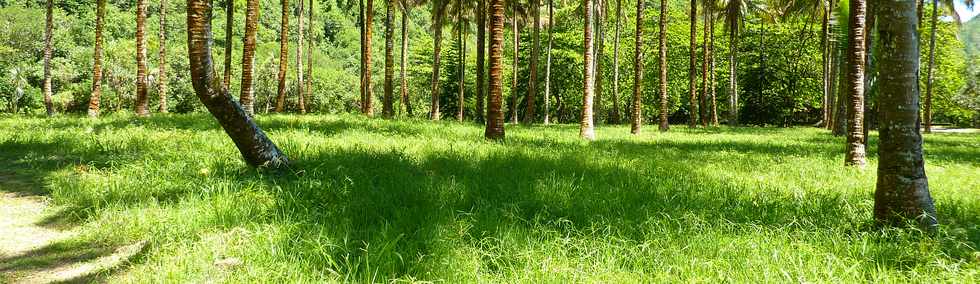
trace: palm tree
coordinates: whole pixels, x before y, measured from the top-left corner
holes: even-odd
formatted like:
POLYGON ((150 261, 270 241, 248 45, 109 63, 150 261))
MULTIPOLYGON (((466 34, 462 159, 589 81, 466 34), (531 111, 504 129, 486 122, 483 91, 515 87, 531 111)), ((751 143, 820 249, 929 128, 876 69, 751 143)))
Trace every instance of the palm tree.
POLYGON ((313 23, 313 13, 314 9, 313 0, 309 0, 309 4, 307 9, 308 13, 308 20, 311 27, 311 32, 307 38, 307 56, 305 89, 304 87, 305 92, 300 94, 298 102, 298 106, 301 114, 306 114, 306 98, 312 96, 312 91, 313 71, 312 73, 314 43, 312 31, 313 23))
MULTIPOLYGON (((635 31, 634 72, 633 97, 632 103, 631 122, 631 134, 640 134, 642 122, 642 91, 643 69, 643 55, 642 51, 643 45, 643 12, 645 0, 637 0, 636 25, 635 31)), ((618 0, 616 5, 621 8, 618 0)), ((617 35, 619 29, 617 22, 617 35)), ((618 66, 616 69, 618 75, 618 66)), ((616 44, 618 47, 618 39, 616 44)))
POLYGON ((505 137, 503 112, 501 108, 503 103, 502 98, 502 66, 504 22, 505 21, 504 10, 504 0, 490 0, 490 17, 489 21, 490 31, 489 66, 489 92, 487 110, 487 121, 485 135, 486 139, 500 140, 505 137))
POLYGON ((406 72, 408 48, 408 26, 409 24, 408 17, 411 7, 416 5, 420 5, 424 1, 412 0, 400 0, 402 16, 401 31, 401 42, 402 46, 401 50, 400 63, 401 96, 401 110, 411 116, 413 112, 413 110, 409 99, 407 87, 407 77, 406 72))
POLYGON ((708 51, 709 56, 708 60, 710 65, 709 70, 711 70, 709 79, 710 85, 710 118, 713 126, 719 126, 719 122, 717 110, 716 83, 715 65, 714 40, 715 35, 714 31, 715 23, 715 15, 717 11, 714 0, 706 0, 710 1, 708 5, 708 17, 709 27, 708 32, 709 36, 708 51))
POLYGON ((580 135, 583 139, 590 140, 595 140, 593 109, 594 90, 595 82, 593 74, 593 37, 592 31, 593 5, 592 0, 583 0, 584 20, 584 31, 583 35, 584 41, 583 45, 584 49, 583 55, 584 69, 583 79, 584 87, 581 121, 580 122, 580 135))
POLYGON ((147 53, 145 33, 145 25, 147 9, 145 0, 137 0, 136 8, 137 12, 136 22, 137 26, 136 33, 136 44, 137 52, 136 56, 137 64, 137 87, 135 113, 139 116, 144 117, 149 116, 148 108, 147 85, 147 67, 146 63, 147 53))
POLYGON ((442 28, 443 28, 446 9, 449 4, 447 0, 435 0, 433 8, 433 20, 432 31, 434 35, 433 62, 431 82, 431 103, 429 116, 430 120, 440 120, 441 116, 439 103, 440 87, 439 81, 440 63, 442 43, 442 28))
POLYGON ((477 121, 483 121, 485 113, 484 108, 486 91, 485 93, 486 68, 485 70, 486 61, 486 39, 487 15, 486 0, 477 0, 477 9, 474 11, 477 24, 476 41, 477 46, 476 71, 476 86, 477 90, 476 113, 475 117, 477 121))
POLYGON ((465 91, 466 47, 466 42, 467 32, 470 26, 473 7, 471 2, 464 0, 455 0, 453 4, 453 10, 449 12, 452 16, 451 21, 455 23, 453 27, 452 32, 456 34, 457 42, 457 74, 458 84, 456 117, 457 121, 462 122, 464 117, 464 108, 465 104, 464 95, 465 91))
MULTIPOLYGON (((593 114, 600 116, 604 114, 602 101, 603 95, 603 83, 602 61, 604 57, 604 40, 605 34, 604 30, 605 18, 605 0, 594 0, 595 10, 595 17, 594 22, 596 37, 593 48, 595 57, 593 62, 594 66, 595 94, 593 109, 593 114)), ((597 120, 601 121, 601 118, 597 120)))
POLYGON ((240 95, 239 100, 244 109, 245 113, 249 116, 254 115, 254 95, 253 76, 255 60, 255 55, 256 35, 258 27, 259 13, 259 0, 247 0, 246 7, 245 32, 243 42, 242 74, 240 95))
POLYGON ((221 86, 222 82, 217 80, 212 64, 211 53, 211 20, 212 0, 187 0, 188 46, 189 62, 193 87, 197 96, 216 119, 236 145, 248 165, 255 167, 265 167, 276 169, 288 167, 289 160, 231 97, 227 89, 221 86))
POLYGON ((667 0, 661 0, 660 5, 659 30, 659 60, 660 80, 659 84, 660 98, 659 125, 659 131, 664 132, 669 131, 668 114, 668 106, 667 81, 667 52, 666 37, 667 15, 667 0))
POLYGON ((701 76, 701 87, 702 91, 699 100, 699 112, 701 124, 702 127, 707 127, 710 121, 708 114, 709 86, 708 82, 709 78, 709 61, 710 55, 708 46, 709 46, 710 21, 709 16, 712 12, 708 5, 710 5, 708 0, 702 0, 702 4, 703 8, 702 12, 703 22, 702 49, 701 76))
POLYGON ((553 0, 548 0, 549 17, 548 18, 549 23, 548 38, 548 46, 546 64, 546 74, 545 87, 543 120, 546 125, 550 123, 550 115, 551 71, 552 52, 553 40, 554 18, 554 9, 553 0))
POLYGON ((49 117, 54 115, 54 112, 52 102, 52 84, 50 63, 52 55, 52 40, 53 18, 53 0, 47 0, 46 9, 45 40, 44 59, 44 77, 43 82, 44 102, 47 114, 49 117))
MULTIPOLYGON (((926 133, 931 133, 932 119, 932 98, 934 78, 935 54, 935 49, 936 33, 939 9, 939 0, 932 0, 932 10, 930 35, 929 60, 927 71, 926 91, 924 111, 925 109, 924 120, 926 133)), ((960 23, 960 18, 954 7, 954 4, 952 0, 942 0, 943 8, 949 11, 957 23, 960 23)), ((972 8, 973 4, 973 0, 968 0, 964 2, 967 6, 972 8)), ((921 19, 921 13, 919 17, 921 19)))
POLYGON ((97 0, 96 2, 97 8, 95 34, 95 42, 93 58, 94 62, 93 66, 92 89, 88 110, 88 115, 91 117, 98 117, 100 110, 100 104, 102 89, 102 57, 103 53, 102 49, 105 12, 105 4, 106 0, 97 0))
POLYGON ((538 91, 537 87, 538 69, 538 61, 540 50, 540 29, 541 21, 539 4, 538 0, 530 0, 530 6, 533 19, 532 48, 531 61, 529 67, 530 78, 528 81, 528 94, 526 98, 526 111, 523 122, 526 124, 530 124, 534 122, 535 116, 535 99, 537 96, 538 91))
POLYGON ((383 103, 382 114, 383 118, 390 118, 394 116, 393 105, 393 91, 394 61, 393 57, 394 41, 394 5, 396 0, 386 0, 386 7, 385 30, 385 70, 383 103))
POLYGON ((511 23, 513 39, 513 53, 511 92, 511 111, 510 123, 517 124, 518 120, 519 97, 517 93, 519 53, 520 25, 523 23, 519 20, 526 20, 526 7, 520 4, 520 0, 510 0, 511 13, 511 23))
POLYGON ((847 73, 849 103, 847 107, 848 123, 847 128, 847 148, 845 160, 845 165, 851 165, 862 167, 866 164, 865 153, 863 121, 864 99, 865 44, 866 4, 864 0, 850 0, 849 30, 850 40, 847 53, 849 63, 847 73))
POLYGON ((233 37, 234 19, 234 0, 225 0, 226 15, 225 24, 225 37, 224 56, 223 87, 230 88, 231 77, 232 51, 233 45, 232 41, 233 37))
POLYGON ((729 37, 729 92, 729 125, 738 126, 738 94, 737 73, 738 41, 742 22, 747 6, 746 0, 727 0, 725 7, 725 23, 729 37))
MULTIPOLYGON (((298 8, 297 23, 298 25, 296 57, 297 66, 296 70, 297 78, 296 86, 297 92, 297 99, 301 102, 303 101, 303 97, 305 85, 303 60, 304 62, 304 22, 305 6, 303 0, 298 0, 298 8)), ((300 113, 305 113, 305 105, 300 109, 300 113)))
POLYGON ((167 9, 166 4, 167 0, 160 0, 159 13, 160 13, 159 48, 158 81, 158 86, 159 104, 158 111, 162 113, 168 113, 167 100, 167 79, 166 68, 167 64, 166 55, 166 13, 167 9))
POLYGON ((697 0, 690 0, 690 23, 689 70, 689 114, 689 121, 688 126, 691 128, 696 128, 698 118, 697 116, 698 110, 697 101, 698 95, 696 87, 696 80, 697 76, 696 65, 697 54, 696 50, 697 42, 697 0))
POLYGON ((364 22, 362 23, 363 33, 363 41, 361 59, 362 57, 363 75, 362 81, 363 97, 362 104, 363 112, 366 116, 371 117, 374 115, 373 102, 373 91, 371 79, 371 44, 373 29, 373 19, 374 13, 373 4, 373 0, 367 0, 364 10, 364 22))
POLYGON ((617 12, 616 19, 614 37, 614 62, 613 66, 614 70, 613 75, 612 108, 609 118, 610 124, 620 124, 619 95, 619 74, 620 76, 619 59, 620 33, 621 27, 621 19, 623 15, 622 10, 622 0, 616 0, 616 8, 617 12))
POLYGON ((920 227, 929 231, 934 231, 938 223, 935 207, 929 191, 927 178, 925 173, 921 135, 918 128, 919 114, 919 90, 918 86, 919 58, 919 48, 915 2, 896 0, 881 0, 877 3, 878 38, 891 39, 890 44, 881 45, 879 67, 889 73, 890 80, 881 80, 879 87, 880 134, 878 172, 875 195, 874 216, 877 222, 884 225, 901 226, 908 220, 916 220, 920 227))
POLYGON ((281 112, 284 110, 284 106, 286 93, 286 77, 288 65, 288 23, 289 17, 288 8, 289 10, 288 0, 280 0, 281 4, 280 46, 279 61, 278 82, 276 103, 275 112, 281 112))

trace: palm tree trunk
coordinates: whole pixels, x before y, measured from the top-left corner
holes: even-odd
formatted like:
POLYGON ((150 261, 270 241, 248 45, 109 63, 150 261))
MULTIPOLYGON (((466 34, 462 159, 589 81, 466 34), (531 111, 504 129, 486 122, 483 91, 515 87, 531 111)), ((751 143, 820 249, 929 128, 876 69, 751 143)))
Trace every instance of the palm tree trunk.
POLYGON ((602 121, 601 117, 605 114, 602 102, 603 94, 603 83, 602 61, 604 57, 604 41, 605 7, 604 0, 595 0, 596 11, 594 25, 595 26, 596 38, 594 50, 595 54, 595 58, 593 62, 595 71, 594 75, 595 85, 595 96, 593 108, 593 114, 599 117, 593 120, 601 122, 602 121))
POLYGON ((841 48, 838 48, 838 73, 837 96, 835 110, 835 116, 839 119, 836 119, 831 133, 835 136, 844 136, 846 133, 847 122, 848 86, 849 82, 847 78, 847 67, 851 65, 848 57, 844 54, 846 47, 851 40, 848 39, 843 42, 841 48))
POLYGON ((102 60, 103 52, 102 48, 103 42, 103 36, 105 12, 105 4, 106 0, 96 0, 97 8, 95 35, 95 42, 93 60, 94 60, 92 81, 93 79, 92 93, 90 99, 88 110, 88 115, 91 117, 98 117, 100 110, 102 87, 102 60))
POLYGON ((708 43, 709 33, 708 5, 707 1, 703 1, 704 11, 702 12, 703 22, 703 29, 704 33, 702 36, 702 53, 703 59, 701 63, 701 80, 702 78, 701 86, 702 92, 699 101, 699 114, 702 127, 707 127, 710 119, 708 117, 708 79, 709 75, 708 68, 709 63, 708 60, 709 56, 708 43))
POLYGON ((373 19, 374 13, 373 6, 374 0, 367 0, 365 10, 364 35, 364 44, 363 46, 364 52, 362 56, 364 63, 364 101, 363 99, 364 114, 369 117, 373 117, 374 113, 373 102, 373 91, 371 78, 372 70, 371 54, 372 48, 371 49, 373 30, 373 19))
MULTIPOLYGON (((305 7, 303 0, 298 0, 298 13, 297 18, 298 26, 296 66, 297 82, 296 81, 297 97, 298 101, 301 101, 304 93, 305 82, 303 61, 304 61, 304 21, 305 7)), ((300 109, 300 113, 305 113, 305 109, 300 109)))
POLYGON ((867 8, 865 0, 850 0, 850 13, 849 20, 850 40, 848 46, 848 53, 849 61, 847 78, 849 82, 848 89, 849 102, 847 114, 848 118, 847 133, 847 147, 845 161, 845 165, 851 165, 862 167, 866 164, 865 153, 863 121, 864 101, 865 50, 866 14, 867 8))
MULTIPOLYGON (((457 31, 458 45, 458 65, 457 63, 458 71, 458 83, 457 106, 456 118, 458 122, 462 122, 463 118, 465 82, 465 36, 463 32, 463 25, 462 16, 460 15, 456 18, 461 20, 458 22, 459 27, 457 31)), ((457 6, 457 12, 462 10, 457 6)), ((457 2, 457 5, 461 5, 461 2, 457 2)))
POLYGON ((891 44, 882 45, 879 64, 882 70, 889 70, 881 73, 879 105, 881 123, 879 129, 880 134, 878 172, 875 195, 874 216, 879 224, 897 226, 905 225, 907 220, 916 220, 921 227, 928 231, 934 231, 938 223, 934 204, 929 191, 928 182, 924 168, 922 137, 919 131, 919 90, 918 85, 919 59, 919 42, 914 2, 897 0, 879 0, 878 4, 879 38, 890 39, 891 44))
POLYGON ((698 109, 697 100, 698 96, 696 87, 697 71, 697 54, 696 50, 697 46, 697 0, 691 0, 690 13, 690 22, 689 65, 689 91, 690 95, 689 100, 689 120, 688 127, 693 128, 697 127, 698 113, 698 109))
MULTIPOLYGON (((298 103, 298 107, 301 114, 305 114, 307 112, 306 101, 307 98, 312 97, 312 82, 313 76, 312 69, 313 53, 313 35, 309 34, 307 37, 307 46, 306 59, 307 61, 304 82, 300 82, 304 85, 303 92, 299 93, 298 103)), ((313 0, 309 0, 309 4, 307 8, 307 18, 312 33, 313 21, 313 10, 314 12, 313 0)))
POLYGON ((930 37, 929 60, 927 71, 926 93, 924 111, 924 124, 925 133, 931 133, 932 127, 932 99, 934 79, 935 59, 936 35, 938 12, 938 8, 937 6, 938 0, 932 0, 932 10, 930 37))
POLYGON ((863 144, 868 147, 869 132, 871 127, 872 108, 870 107, 872 83, 874 83, 873 78, 876 76, 874 70, 874 37, 873 39, 876 23, 876 10, 875 1, 869 0, 867 4, 865 35, 864 43, 866 52, 865 56, 864 91, 864 107, 862 120, 863 122, 863 144))
POLYGON ((167 9, 166 0, 160 0, 160 4, 159 9, 160 17, 159 21, 160 25, 159 36, 159 55, 158 74, 157 78, 158 84, 158 88, 159 104, 158 111, 162 113, 168 113, 168 108, 167 99, 168 79, 166 71, 167 64, 166 51, 166 17, 167 9))
POLYGON ((359 55, 360 59, 359 64, 359 93, 360 97, 358 102, 361 113, 364 113, 365 109, 365 74, 366 76, 364 56, 366 52, 365 49, 365 19, 364 0, 360 0, 358 8, 359 10, 358 18, 360 54, 359 55))
POLYGON ((402 46, 400 57, 400 66, 401 94, 402 109, 407 115, 411 116, 413 112, 408 94, 406 69, 407 65, 408 43, 408 15, 411 13, 406 3, 402 2, 404 6, 402 8, 401 42, 402 46))
POLYGON ((549 17, 548 46, 546 64, 546 77, 545 84, 544 107, 544 124, 550 124, 550 112, 551 90, 551 70, 552 54, 553 40, 554 18, 554 9, 553 0, 548 0, 549 17))
MULTIPOLYGON (((440 68, 440 62, 442 42, 442 37, 443 15, 442 11, 438 11, 433 25, 434 39, 433 60, 433 64, 431 82, 431 99, 429 116, 430 120, 440 120, 441 117, 439 101, 440 93, 440 78, 439 74, 440 68)), ((436 7, 437 10, 441 10, 442 8, 436 7)), ((436 6, 440 6, 442 4, 437 3, 436 6)))
POLYGON ((145 0, 137 0, 137 15, 136 44, 137 52, 136 56, 137 62, 137 87, 135 113, 139 116, 144 117, 149 116, 147 90, 147 67, 146 65, 147 53, 145 31, 145 24, 147 9, 145 0))
POLYGON ((47 0, 46 9, 45 40, 44 59, 44 75, 43 82, 44 102, 47 114, 49 117, 54 115, 54 111, 52 101, 52 87, 51 68, 50 63, 52 55, 52 41, 53 19, 53 0, 47 0))
POLYGON ((583 77, 584 89, 581 120, 580 123, 580 136, 588 141, 595 140, 593 109, 593 105, 595 81, 592 68, 593 60, 593 33, 592 29, 593 7, 592 0, 584 0, 583 6, 585 11, 584 24, 584 31, 583 35, 584 41, 583 45, 584 49, 583 59, 584 63, 584 72, 583 77))
POLYGON ((538 93, 537 85, 538 77, 538 65, 540 49, 540 13, 538 0, 531 0, 531 7, 533 15, 532 52, 529 67, 530 78, 528 81, 529 90, 526 99, 526 111, 523 122, 526 124, 530 124, 534 122, 536 109, 535 100, 538 93))
MULTIPOLYGON (((231 67, 232 61, 233 36, 234 18, 234 0, 226 0, 226 6, 225 35, 224 58, 223 86, 226 88, 230 88, 231 77, 232 73, 231 67)), ((299 1, 302 3, 302 0, 299 1)))
POLYGON ((228 92, 215 77, 211 56, 211 27, 210 23, 212 7, 212 0, 187 0, 188 51, 191 75, 195 93, 233 141, 243 156, 247 164, 253 167, 266 167, 275 169, 288 167, 289 160, 231 97, 228 92))
POLYGON ((254 113, 254 95, 253 76, 255 60, 255 55, 256 35, 258 27, 259 14, 259 0, 247 0, 246 7, 245 32, 243 42, 242 75, 239 100, 246 114, 251 117, 254 113))
POLYGON ((729 29, 729 93, 729 126, 738 126, 738 99, 737 76, 738 33, 736 28, 733 27, 729 29))
POLYGON ((667 57, 666 32, 667 20, 667 0, 661 0, 660 5, 659 30, 659 58, 660 80, 659 84, 660 100, 659 123, 659 131, 664 132, 669 131, 668 114, 668 108, 667 79, 667 57))
POLYGON ((284 108, 286 93, 286 77, 288 65, 288 23, 289 17, 288 8, 289 10, 288 0, 281 0, 281 14, 280 37, 280 46, 279 63, 277 97, 276 100, 275 112, 282 112, 284 108))
POLYGON ((827 15, 831 12, 828 5, 833 0, 822 0, 823 5, 822 22, 821 45, 822 78, 822 122, 825 126, 830 124, 830 114, 828 106, 829 104, 829 56, 828 52, 829 45, 830 31, 828 28, 829 21, 827 15))
POLYGON ((709 13, 709 39, 710 70, 711 70, 709 79, 710 83, 710 96, 711 100, 710 105, 710 117, 712 125, 716 127, 719 126, 719 122, 717 109, 716 84, 716 73, 715 71, 716 65, 714 49, 714 39, 715 35, 714 30, 715 22, 714 17, 714 13, 709 13))
POLYGON ((487 110, 487 122, 485 132, 485 139, 501 140, 505 137, 504 124, 504 118, 501 107, 503 103, 502 96, 502 88, 503 82, 502 74, 504 34, 504 0, 490 0, 490 17, 489 22, 490 28, 489 35, 490 39, 489 56, 489 92, 487 110))
POLYGON ((513 53, 511 92, 511 111, 510 123, 515 124, 519 122, 518 117, 519 101, 517 91, 518 73, 519 67, 518 63, 519 53, 519 28, 517 19, 518 15, 515 7, 514 14, 512 17, 513 53))
POLYGON ((616 7, 617 11, 615 27, 614 44, 613 85, 612 98, 612 107, 609 122, 613 124, 619 124, 621 119, 619 98, 619 74, 620 76, 619 59, 620 33, 621 29, 622 7, 621 0, 616 0, 616 7))
POLYGON ((479 122, 483 122, 485 113, 484 109, 486 92, 486 66, 486 41, 487 15, 486 0, 478 0, 478 5, 476 13, 477 29, 476 42, 477 46, 476 57, 476 85, 477 91, 476 112, 475 119, 479 122))
POLYGON ((393 105, 393 97, 394 87, 393 82, 394 78, 394 25, 394 5, 396 0, 386 0, 386 7, 385 30, 385 66, 384 91, 382 115, 385 118, 392 118, 394 114, 393 105))
MULTIPOLYGON (((643 24, 643 12, 645 0, 637 0, 635 36, 634 41, 635 45, 634 54, 634 76, 631 119, 631 134, 640 134, 642 123, 642 97, 643 63, 643 24)), ((617 7, 622 7, 618 3, 617 7)), ((617 25, 617 35, 618 33, 618 23, 617 25)))

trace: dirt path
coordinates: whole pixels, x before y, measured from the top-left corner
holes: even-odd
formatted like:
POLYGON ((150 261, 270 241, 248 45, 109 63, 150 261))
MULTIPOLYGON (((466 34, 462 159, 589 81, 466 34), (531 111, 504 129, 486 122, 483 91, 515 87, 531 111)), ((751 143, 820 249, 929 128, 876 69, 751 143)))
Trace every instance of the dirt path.
POLYGON ((42 283, 65 282, 100 282, 101 277, 120 267, 132 257, 139 253, 146 245, 142 242, 114 249, 109 248, 89 246, 68 241, 76 234, 73 230, 64 230, 45 224, 46 218, 52 215, 45 197, 0 191, 0 283, 42 283))

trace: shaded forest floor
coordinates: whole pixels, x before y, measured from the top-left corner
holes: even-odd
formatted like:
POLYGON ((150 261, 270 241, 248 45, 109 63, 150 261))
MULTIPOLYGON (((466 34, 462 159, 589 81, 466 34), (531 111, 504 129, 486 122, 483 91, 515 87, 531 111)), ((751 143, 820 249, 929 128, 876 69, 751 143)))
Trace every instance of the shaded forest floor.
MULTIPOLYGON (((943 226, 939 235, 925 239, 915 230, 877 229, 870 223, 876 164, 877 138, 872 132, 869 167, 864 171, 842 167, 844 140, 816 128, 728 128, 690 129, 677 125, 667 134, 648 126, 642 135, 631 136, 626 126, 600 126, 596 143, 579 141, 577 125, 508 126, 506 142, 485 142, 482 125, 419 121, 389 121, 351 116, 262 116, 258 122, 296 163, 296 169, 277 175, 245 167, 235 147, 209 116, 199 115, 158 115, 144 120, 122 115, 93 120, 73 116, 50 119, 0 116, 0 192, 7 196, 44 196, 52 205, 34 225, 70 229, 71 235, 31 253, 0 256, 0 263, 21 263, 26 271, 45 264, 25 257, 48 251, 65 252, 66 258, 91 249, 81 260, 97 259, 138 243, 140 248, 120 265, 94 271, 82 279, 127 282, 274 282, 329 281, 382 282, 389 280, 463 282, 625 282, 678 280, 704 282, 857 282, 976 282, 980 273, 980 133, 938 133, 925 136, 927 173, 943 226)), ((43 259, 49 263, 65 263, 57 253, 43 259)))

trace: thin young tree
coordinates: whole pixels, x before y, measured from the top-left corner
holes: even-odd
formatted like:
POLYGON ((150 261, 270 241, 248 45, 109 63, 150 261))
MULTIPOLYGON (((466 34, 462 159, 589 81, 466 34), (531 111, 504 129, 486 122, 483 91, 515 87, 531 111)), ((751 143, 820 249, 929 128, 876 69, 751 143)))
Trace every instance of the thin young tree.
POLYGON ((247 0, 246 5, 245 28, 243 41, 242 74, 239 100, 246 114, 251 117, 254 113, 254 93, 253 78, 255 59, 256 33, 257 33, 259 16, 259 0, 247 0))
POLYGON ((668 2, 667 0, 661 0, 660 4, 659 31, 659 71, 660 69, 659 84, 660 107, 659 114, 659 131, 664 132, 669 131, 668 114, 668 106, 669 106, 667 90, 667 73, 668 69, 667 60, 667 55, 666 34, 668 2))
POLYGON ((363 37, 363 41, 361 58, 363 69, 362 88, 364 93, 363 98, 361 103, 363 108, 362 112, 369 117, 373 117, 374 113, 373 98, 373 90, 371 78, 372 63, 371 50, 373 31, 373 26, 374 10, 373 8, 374 0, 367 0, 364 8, 363 37))
POLYGON ((166 30, 167 0, 160 0, 159 13, 160 17, 159 22, 159 48, 157 85, 158 89, 159 103, 158 111, 162 113, 168 113, 167 93, 168 91, 167 60, 166 56, 167 52, 166 46, 167 44, 166 30))
POLYGON ((848 44, 847 53, 849 64, 847 68, 848 96, 847 114, 848 118, 847 133, 847 141, 845 165, 864 167, 866 163, 865 154, 863 121, 864 101, 865 48, 866 14, 867 8, 865 0, 849 0, 849 35, 851 39, 848 44))
POLYGON ((402 16, 401 25, 401 47, 400 62, 401 102, 401 106, 400 110, 410 116, 412 115, 413 111, 408 93, 407 84, 407 74, 406 70, 407 66, 407 57, 409 49, 408 42, 408 30, 409 22, 408 17, 410 13, 411 6, 417 3, 410 0, 400 0, 402 16))
POLYGON ((714 30, 716 22, 715 21, 716 8, 714 0, 707 0, 709 2, 709 32, 708 30, 709 38, 709 42, 708 46, 709 50, 709 56, 710 68, 709 66, 710 74, 709 80, 710 82, 710 117, 712 125, 716 127, 719 126, 719 122, 717 108, 717 98, 716 94, 717 90, 716 79, 716 64, 714 48, 714 41, 715 35, 714 30))
POLYGON ((187 18, 188 52, 190 71, 194 89, 197 96, 219 123, 235 144, 247 164, 253 167, 265 167, 275 169, 288 167, 289 163, 288 159, 231 97, 227 89, 222 87, 222 82, 216 79, 211 56, 211 26, 212 0, 188 0, 186 12, 187 18))
POLYGON ((502 110, 502 94, 503 80, 502 76, 504 32, 504 0, 489 0, 490 5, 489 34, 490 41, 489 54, 489 72, 488 76, 489 82, 489 92, 487 110, 487 120, 485 132, 486 139, 499 140, 504 139, 505 135, 504 127, 504 116, 502 110))
POLYGON ((729 37, 729 84, 728 88, 729 102, 729 115, 728 120, 730 126, 738 126, 738 83, 737 74, 738 42, 742 22, 744 15, 745 0, 727 0, 725 7, 725 25, 727 29, 729 37))
POLYGON ((538 92, 537 78, 538 78, 538 60, 540 52, 540 27, 541 21, 539 4, 538 0, 530 0, 529 4, 531 9, 533 25, 532 32, 532 45, 531 60, 529 67, 530 78, 528 81, 528 94, 526 98, 526 110, 523 122, 525 124, 530 124, 534 122, 535 118, 536 107, 535 102, 538 92))
POLYGON ((619 96, 619 80, 620 76, 619 59, 619 52, 621 29, 621 20, 623 15, 622 8, 622 0, 616 0, 616 15, 614 36, 613 75, 613 88, 611 100, 612 100, 612 105, 611 112, 609 116, 609 123, 614 124, 619 124, 621 119, 619 96))
POLYGON ((514 124, 518 123, 519 96, 517 90, 519 63, 520 25, 519 19, 522 15, 524 11, 518 0, 511 0, 510 3, 512 13, 511 24, 513 39, 513 48, 511 86, 511 109, 510 123, 514 124))
POLYGON ((313 10, 314 12, 313 0, 309 0, 308 6, 306 7, 307 13, 307 21, 310 28, 306 37, 306 58, 307 62, 305 66, 306 70, 304 74, 304 82, 300 83, 304 85, 303 90, 304 91, 299 93, 298 102, 298 107, 301 114, 307 114, 306 99, 312 96, 312 88, 313 74, 312 72, 314 43, 313 39, 314 35, 313 25, 313 10))
POLYGON ((699 118, 702 127, 707 127, 710 121, 708 115, 709 86, 708 82, 709 74, 709 59, 710 55, 708 46, 710 25, 709 16, 711 13, 708 0, 702 0, 702 17, 703 24, 702 47, 701 76, 701 94, 699 97, 699 118))
POLYGON ((583 53, 584 70, 583 77, 584 90, 580 128, 580 137, 586 140, 595 140, 595 137, 593 109, 594 91, 595 82, 593 74, 594 70, 592 67, 593 61, 593 32, 592 21, 594 9, 591 9, 593 0, 583 0, 584 14, 583 53))
POLYGON ((137 15, 136 20, 136 46, 137 52, 136 56, 137 66, 137 78, 136 83, 137 87, 136 94, 135 111, 138 116, 145 117, 149 116, 147 90, 147 52, 145 32, 147 8, 146 0, 137 0, 136 7, 136 11, 137 15))
POLYGON ((102 46, 104 41, 103 37, 106 0, 96 0, 96 18, 95 37, 93 62, 92 91, 88 108, 88 115, 94 118, 99 116, 102 90, 102 77, 103 73, 102 66, 103 47, 102 46))
POLYGON ((225 0, 226 15, 225 24, 225 37, 224 56, 223 87, 230 88, 232 72, 232 52, 233 46, 232 39, 233 41, 234 18, 234 0, 225 0))
MULTIPOLYGON (((305 31, 304 22, 305 6, 303 0, 298 0, 297 3, 298 7, 297 24, 298 27, 297 32, 296 67, 297 65, 296 72, 297 76, 296 87, 298 101, 303 101, 303 97, 305 85, 304 71, 304 43, 305 31)), ((300 113, 305 113, 305 107, 300 109, 300 113)))
POLYGON ((52 101, 52 87, 51 68, 50 63, 52 55, 52 44, 53 22, 53 0, 47 0, 46 7, 46 16, 44 40, 45 41, 43 70, 44 74, 43 82, 44 102, 46 109, 47 116, 54 116, 54 111, 52 101))
MULTIPOLYGON (((643 51, 643 13, 645 0, 637 0, 636 9, 635 45, 634 56, 634 77, 633 90, 631 120, 631 134, 639 134, 641 130, 642 121, 642 84, 644 71, 643 70, 643 51)), ((622 7, 618 3, 617 7, 622 7)), ((618 23, 617 30, 618 32, 618 23)))
POLYGON ((554 19, 554 9, 553 0, 548 0, 548 14, 549 12, 548 20, 549 24, 548 35, 548 46, 546 64, 546 70, 545 89, 543 101, 544 104, 543 119, 544 124, 550 124, 551 79, 551 71, 552 53, 553 41, 554 19))
POLYGON ((280 0, 281 6, 280 39, 279 65, 278 78, 278 82, 275 112, 283 112, 286 96, 286 79, 288 64, 288 59, 289 25, 288 27, 289 15, 288 11, 289 7, 288 0, 280 0))
POLYGON ((439 97, 441 93, 440 88, 440 76, 442 40, 443 28, 445 15, 449 0, 435 0, 432 13, 433 13, 432 32, 434 33, 433 42, 433 61, 431 83, 431 98, 429 117, 430 120, 440 120, 441 118, 439 97))
POLYGON ((594 121, 602 121, 601 117, 605 114, 604 111, 603 97, 604 93, 603 82, 604 77, 603 72, 603 66, 602 61, 604 57, 604 47, 605 33, 604 29, 605 21, 605 0, 594 0, 595 9, 594 14, 594 28, 595 38, 593 44, 594 55, 593 66, 594 70, 595 90, 593 109, 594 121))
POLYGON ((487 0, 477 0, 477 8, 474 12, 477 25, 476 38, 476 96, 476 112, 475 119, 479 122, 484 121, 485 116, 486 84, 486 53, 487 45, 486 41, 487 17, 487 0))
POLYGON ((394 58, 394 16, 395 12, 394 10, 395 0, 386 0, 385 33, 385 58, 384 65, 385 71, 384 76, 384 86, 382 106, 382 116, 385 118, 391 118, 394 116, 393 103, 393 97, 394 58))
POLYGON ((690 23, 689 44, 689 98, 689 120, 688 127, 693 128, 697 127, 698 115, 698 94, 696 86, 697 74, 697 20, 697 0, 690 0, 690 15, 689 19, 690 23))
POLYGON ((919 90, 918 86, 919 58, 919 40, 915 7, 915 2, 898 0, 877 0, 878 39, 888 39, 881 45, 879 63, 882 70, 888 70, 881 73, 879 100, 880 119, 879 130, 880 141, 878 150, 879 156, 877 181, 875 193, 874 218, 879 224, 897 226, 903 225, 908 220, 915 220, 921 228, 931 231, 935 230, 938 223, 935 207, 929 191, 928 181, 924 168, 922 137, 919 131, 919 90))

